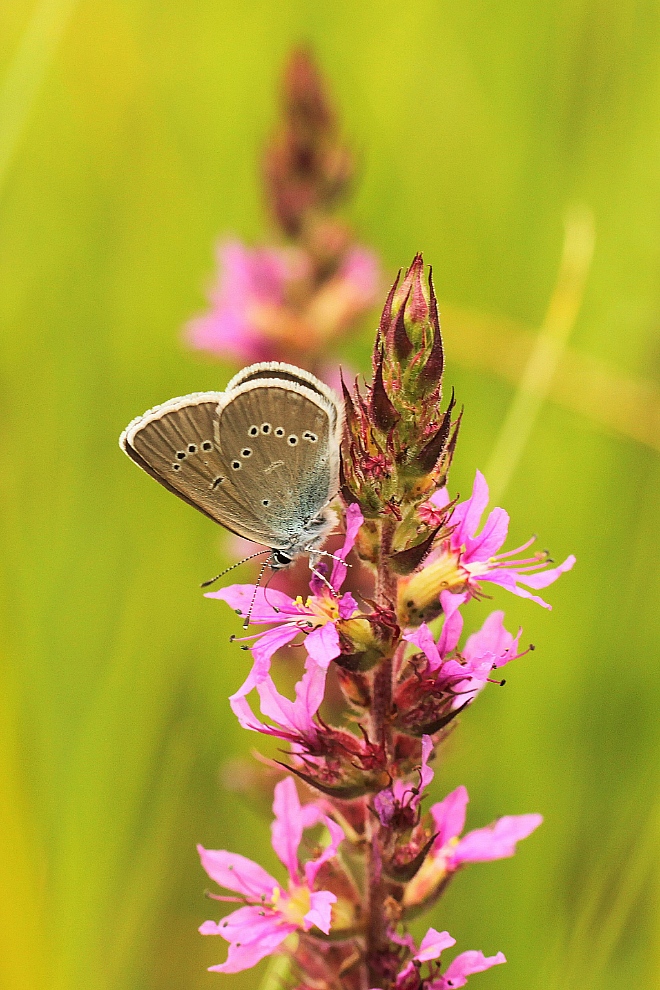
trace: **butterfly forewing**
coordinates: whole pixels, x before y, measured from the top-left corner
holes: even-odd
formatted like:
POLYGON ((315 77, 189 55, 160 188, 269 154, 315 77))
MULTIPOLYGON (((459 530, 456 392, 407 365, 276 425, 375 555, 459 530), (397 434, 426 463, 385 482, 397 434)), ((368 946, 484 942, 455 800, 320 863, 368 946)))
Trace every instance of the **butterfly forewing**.
POLYGON ((172 400, 144 415, 130 425, 122 436, 122 447, 139 465, 169 490, 214 520, 237 534, 262 542, 270 535, 255 510, 254 501, 243 501, 243 497, 235 491, 217 444, 218 404, 226 397, 221 393, 203 393, 172 400))

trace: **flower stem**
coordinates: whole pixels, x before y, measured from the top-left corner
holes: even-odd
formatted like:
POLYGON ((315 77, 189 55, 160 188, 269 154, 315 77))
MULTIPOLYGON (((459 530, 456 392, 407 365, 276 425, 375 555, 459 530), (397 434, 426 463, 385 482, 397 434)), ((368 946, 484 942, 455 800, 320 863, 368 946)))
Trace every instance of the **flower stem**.
MULTIPOLYGON (((367 819, 367 837, 369 844, 365 897, 367 942, 367 967, 370 987, 382 985, 383 977, 377 966, 378 957, 387 943, 387 919, 385 911, 385 892, 382 876, 382 852, 380 846, 378 822, 374 819, 367 819)), ((393 659, 391 655, 380 663, 374 674, 371 715, 371 738, 382 746, 389 760, 390 753, 393 659)), ((389 516, 381 522, 381 537, 376 589, 376 600, 378 605, 384 608, 395 606, 397 591, 397 576, 389 566, 395 523, 389 516)))

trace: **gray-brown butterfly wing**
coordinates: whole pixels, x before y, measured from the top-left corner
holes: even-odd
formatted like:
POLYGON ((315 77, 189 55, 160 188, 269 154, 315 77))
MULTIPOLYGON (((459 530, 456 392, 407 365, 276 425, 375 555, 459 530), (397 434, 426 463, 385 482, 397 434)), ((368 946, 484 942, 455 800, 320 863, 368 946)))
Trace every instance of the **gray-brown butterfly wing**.
POLYGON ((151 410, 129 424, 120 439, 120 445, 134 461, 170 491, 234 533, 276 549, 302 550, 309 543, 307 524, 317 516, 337 490, 340 427, 337 401, 326 385, 311 389, 306 372, 297 377, 295 369, 289 365, 252 366, 279 377, 251 379, 224 393, 199 393, 175 399, 151 410))
POLYGON ((170 491, 215 521, 241 536, 269 545, 269 532, 254 509, 254 499, 246 499, 234 490, 226 464, 220 453, 217 442, 218 407, 226 398, 225 393, 209 392, 180 397, 158 406, 133 421, 120 436, 120 446, 141 467, 170 491))
POLYGON ((306 528, 337 492, 339 440, 337 434, 337 416, 335 408, 328 409, 327 402, 309 389, 304 381, 290 382, 271 378, 252 380, 227 393, 228 399, 218 414, 218 444, 232 483, 232 490, 241 504, 249 503, 256 508, 271 536, 270 545, 282 549, 305 543, 306 528))

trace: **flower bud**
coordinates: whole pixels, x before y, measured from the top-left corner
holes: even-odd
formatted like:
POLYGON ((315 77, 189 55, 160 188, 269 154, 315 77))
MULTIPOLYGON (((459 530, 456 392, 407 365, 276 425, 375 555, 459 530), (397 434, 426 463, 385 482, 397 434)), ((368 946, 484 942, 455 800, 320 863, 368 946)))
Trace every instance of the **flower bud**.
POLYGON ((400 630, 393 611, 385 609, 376 608, 372 614, 336 621, 336 627, 340 637, 341 655, 334 660, 340 666, 350 671, 367 671, 383 659, 391 655, 400 638, 400 630))
POLYGON ((433 541, 422 519, 414 516, 411 534, 409 506, 413 511, 445 482, 456 440, 459 420, 453 422, 454 396, 446 410, 440 410, 444 357, 437 303, 431 275, 426 278, 422 256, 417 255, 402 280, 397 278, 387 298, 378 329, 373 354, 373 376, 364 396, 356 383, 352 393, 343 385, 346 414, 342 469, 342 491, 347 501, 358 501, 366 519, 382 518, 383 512, 390 512, 399 520, 406 520, 408 531, 394 536, 394 553, 411 550, 407 556, 394 558, 398 573, 408 573, 416 567, 433 541), (418 561, 413 563, 417 546, 420 554, 418 561))

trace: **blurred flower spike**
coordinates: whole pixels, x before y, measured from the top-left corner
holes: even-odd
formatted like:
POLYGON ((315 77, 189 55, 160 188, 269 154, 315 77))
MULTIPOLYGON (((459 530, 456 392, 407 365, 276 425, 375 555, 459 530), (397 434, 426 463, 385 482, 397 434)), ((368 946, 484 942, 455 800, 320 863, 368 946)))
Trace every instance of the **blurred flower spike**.
POLYGON ((307 252, 295 246, 250 249, 236 240, 227 240, 218 245, 219 270, 216 285, 210 292, 211 311, 190 321, 186 331, 188 340, 192 346, 220 357, 246 363, 268 360, 292 360, 296 355, 298 364, 311 361, 321 352, 358 323, 373 305, 379 284, 379 266, 375 253, 357 245, 350 245, 323 278, 318 277, 313 261, 307 252))
POLYGON ((266 150, 264 164, 265 183, 269 205, 276 221, 291 239, 309 233, 306 229, 319 214, 325 214, 346 196, 353 176, 354 168, 351 154, 341 141, 338 131, 337 117, 322 77, 310 50, 301 47, 292 53, 284 73, 281 120, 266 150))
POLYGON ((333 213, 348 193, 353 172, 352 157, 341 141, 336 115, 319 72, 308 50, 294 52, 285 71, 281 119, 265 151, 263 170, 267 208, 285 244, 251 248, 234 239, 223 240, 217 248, 218 274, 209 294, 210 310, 189 322, 185 335, 191 346, 222 358, 244 363, 269 360, 293 361, 315 371, 333 343, 356 327, 375 304, 380 286, 380 267, 376 253, 357 243, 347 224, 333 213))

